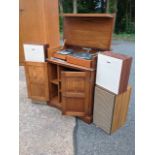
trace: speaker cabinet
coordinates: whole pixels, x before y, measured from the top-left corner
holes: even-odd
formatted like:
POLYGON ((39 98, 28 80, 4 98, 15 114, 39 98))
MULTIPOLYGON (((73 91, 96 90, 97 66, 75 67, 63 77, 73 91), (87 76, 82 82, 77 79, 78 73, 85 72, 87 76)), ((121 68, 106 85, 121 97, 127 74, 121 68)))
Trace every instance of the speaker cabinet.
POLYGON ((124 125, 126 121, 127 116, 128 108, 130 97, 131 92, 131 88, 129 85, 125 92, 118 95, 116 95, 101 88, 96 86, 95 89, 94 107, 93 116, 93 121, 95 125, 101 128, 110 135, 112 133, 124 125))
POLYGON ((103 52, 98 54, 97 70, 96 83, 97 85, 102 87, 105 89, 117 94, 121 93, 127 90, 128 81, 129 77, 131 64, 132 58, 128 56, 120 54, 113 53, 108 51, 109 52, 103 52))

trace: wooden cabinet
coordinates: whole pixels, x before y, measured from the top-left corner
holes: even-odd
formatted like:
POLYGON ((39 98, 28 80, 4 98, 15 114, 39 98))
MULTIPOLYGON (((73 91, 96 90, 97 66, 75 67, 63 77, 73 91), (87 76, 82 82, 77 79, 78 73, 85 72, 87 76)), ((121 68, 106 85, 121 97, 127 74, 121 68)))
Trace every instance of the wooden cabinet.
POLYGON ((19 51, 19 63, 22 64, 24 63, 23 43, 45 44, 48 44, 49 46, 48 52, 50 53, 52 48, 59 46, 59 39, 60 41, 59 34, 59 24, 58 5, 58 0, 20 0, 19 13, 20 20, 19 24, 20 28, 19 51))
POLYGON ((128 108, 130 97, 131 91, 131 87, 129 86, 126 91, 118 95, 116 95, 113 93, 109 92, 104 89, 103 89, 100 87, 95 87, 95 95, 94 104, 93 117, 93 121, 97 126, 101 128, 106 132, 110 134, 114 132, 125 124, 127 116, 128 108))
POLYGON ((54 106, 60 109, 64 115, 77 116, 84 120, 85 122, 90 123, 92 122, 92 114, 93 108, 92 110, 93 101, 94 85, 95 73, 95 69, 88 68, 82 67, 68 63, 64 61, 54 60, 49 59, 48 61, 49 65, 49 79, 50 83, 49 88, 49 100, 48 105, 53 106, 54 106))
MULTIPOLYGON (((58 41, 56 25, 58 18, 57 13, 53 17, 52 12, 58 12, 54 10, 57 9, 57 1, 51 0, 31 0, 37 3, 42 3, 37 5, 32 4, 32 6, 37 7, 33 10, 32 17, 35 13, 37 8, 40 12, 45 12, 47 11, 49 16, 45 14, 40 13, 40 16, 35 23, 42 24, 42 28, 38 27, 39 31, 44 31, 44 33, 40 32, 40 34, 38 33, 36 40, 28 35, 33 35, 33 33, 26 33, 24 28, 25 38, 30 38, 34 42, 43 41, 44 44, 49 43, 49 39, 50 41, 51 49, 48 52, 48 56, 47 63, 38 63, 26 62, 26 72, 28 88, 29 97, 33 99, 42 100, 47 100, 48 105, 58 107, 62 112, 62 114, 80 117, 83 120, 88 123, 92 123, 93 113, 94 91, 96 70, 96 66, 86 67, 78 65, 75 63, 72 64, 62 60, 53 58, 54 53, 58 51, 63 48, 52 48, 53 46, 57 45, 57 39, 58 41), (53 7, 53 10, 49 7, 54 3, 55 8, 53 7), (44 40, 41 36, 45 33, 44 40), (50 1, 50 5, 44 5, 49 3, 50 1), (57 19, 53 20, 55 16, 57 19), (45 21, 40 19, 46 19, 45 21), (55 23, 53 25, 50 23, 55 23), (49 22, 50 24, 46 24, 49 22)), ((85 48, 91 48, 94 54, 98 51, 110 50, 112 33, 114 21, 114 15, 106 14, 63 14, 64 20, 64 32, 65 48, 73 48, 79 52, 85 48)), ((31 23, 28 24, 32 24, 29 28, 36 27, 31 23)), ((23 22, 27 21, 25 24, 25 26, 28 21, 32 21, 27 19, 23 22)), ((27 18, 27 16, 22 14, 23 18, 27 18)), ((24 41, 25 41, 22 36, 22 40, 24 41)), ((92 63, 95 64, 95 62, 92 63)))
POLYGON ((28 97, 35 100, 44 101, 48 101, 49 99, 49 91, 48 70, 48 66, 47 62, 25 62, 25 71, 27 83, 28 95, 28 97))

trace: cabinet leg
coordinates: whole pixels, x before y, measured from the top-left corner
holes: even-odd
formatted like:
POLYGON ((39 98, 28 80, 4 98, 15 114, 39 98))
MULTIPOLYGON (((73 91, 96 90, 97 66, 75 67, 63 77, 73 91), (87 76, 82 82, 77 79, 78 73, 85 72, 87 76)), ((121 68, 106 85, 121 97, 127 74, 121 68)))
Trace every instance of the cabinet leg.
POLYGON ((89 124, 91 124, 93 121, 93 116, 91 115, 92 116, 87 116, 79 117, 80 119, 89 124))

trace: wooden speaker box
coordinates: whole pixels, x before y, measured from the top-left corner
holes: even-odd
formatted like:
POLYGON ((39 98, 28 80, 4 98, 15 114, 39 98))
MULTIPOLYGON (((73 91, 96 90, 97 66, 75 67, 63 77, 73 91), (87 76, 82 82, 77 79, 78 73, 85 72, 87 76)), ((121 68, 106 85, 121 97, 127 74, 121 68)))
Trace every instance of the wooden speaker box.
POLYGON ((122 93, 122 92, 126 91, 128 83, 130 71, 132 59, 131 57, 121 54, 119 54, 113 53, 109 51, 107 52, 103 52, 98 54, 97 71, 96 80, 96 84, 116 94, 122 93))
MULTIPOLYGON (((78 52, 81 52, 86 51, 82 48, 91 48, 90 53, 94 54, 95 53, 99 51, 111 50, 110 49, 111 45, 111 41, 113 29, 114 21, 114 15, 110 14, 63 14, 64 24, 64 35, 63 37, 65 41, 65 44, 64 48, 70 48, 74 49, 78 52)), ((70 63, 81 66, 88 67, 93 67, 95 66, 96 58, 95 56, 90 60, 79 58, 70 55, 64 58, 65 59, 66 59, 68 63, 70 63)), ((58 58, 63 59, 60 55, 54 54, 55 55, 53 56, 58 58)))
POLYGON ((101 88, 97 86, 96 85, 95 90, 94 106, 93 117, 93 121, 95 125, 101 128, 106 132, 110 134, 112 133, 124 125, 126 121, 127 116, 128 108, 130 97, 131 92, 131 88, 129 85, 125 92, 118 95, 116 95, 101 88))

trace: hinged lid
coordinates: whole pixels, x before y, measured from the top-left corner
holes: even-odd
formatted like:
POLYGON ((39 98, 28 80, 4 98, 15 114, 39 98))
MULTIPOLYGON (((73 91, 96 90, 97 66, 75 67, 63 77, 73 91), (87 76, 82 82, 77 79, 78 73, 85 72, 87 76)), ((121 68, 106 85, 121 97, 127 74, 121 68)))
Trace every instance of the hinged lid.
POLYGON ((106 50, 109 50, 111 45, 112 36, 114 21, 114 14, 63 14, 64 20, 64 39, 66 40, 66 44, 69 45, 79 46, 84 47, 94 48, 106 50))

